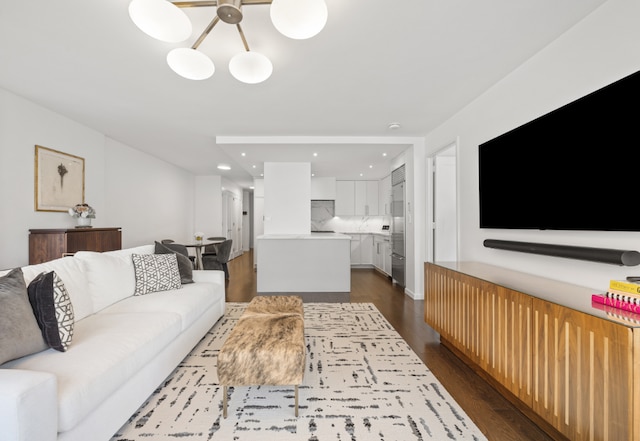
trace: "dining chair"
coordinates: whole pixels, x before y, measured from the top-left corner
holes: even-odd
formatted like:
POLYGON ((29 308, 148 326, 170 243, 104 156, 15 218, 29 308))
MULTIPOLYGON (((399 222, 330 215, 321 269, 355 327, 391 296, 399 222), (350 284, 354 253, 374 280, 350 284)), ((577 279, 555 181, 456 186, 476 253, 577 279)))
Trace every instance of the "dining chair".
POLYGON ((217 254, 217 249, 220 244, 222 242, 219 241, 225 241, 227 237, 208 237, 207 240, 220 242, 220 243, 210 244, 212 245, 206 245, 203 250, 203 257, 206 255, 212 256, 217 254))
POLYGON ((227 263, 229 259, 232 246, 232 239, 228 239, 223 242, 217 245, 217 253, 214 255, 207 255, 203 254, 202 258, 203 264, 203 269, 208 270, 223 270, 225 274, 225 278, 229 280, 229 273, 227 263))

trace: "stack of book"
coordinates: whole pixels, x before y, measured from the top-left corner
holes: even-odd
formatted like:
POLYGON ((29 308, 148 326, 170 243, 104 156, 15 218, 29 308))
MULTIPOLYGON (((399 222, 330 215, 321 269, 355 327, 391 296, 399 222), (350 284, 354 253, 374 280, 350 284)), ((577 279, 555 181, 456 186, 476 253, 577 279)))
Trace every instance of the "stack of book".
POLYGON ((592 305, 595 308, 605 312, 608 318, 626 325, 635 326, 640 326, 640 314, 634 313, 627 310, 616 308, 593 302, 592 305))
POLYGON ((605 294, 596 294, 592 295, 592 301, 601 304, 619 309, 636 313, 640 313, 640 283, 618 280, 611 280, 609 288, 605 294))

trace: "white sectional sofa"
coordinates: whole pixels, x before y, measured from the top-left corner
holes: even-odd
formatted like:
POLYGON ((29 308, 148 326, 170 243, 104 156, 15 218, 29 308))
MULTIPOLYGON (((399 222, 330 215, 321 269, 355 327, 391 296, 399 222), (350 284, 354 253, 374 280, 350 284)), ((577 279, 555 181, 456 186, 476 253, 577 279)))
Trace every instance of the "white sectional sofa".
POLYGON ((72 340, 66 352, 48 349, 0 364, 0 441, 108 441, 138 408, 174 369, 225 312, 225 280, 223 271, 193 271, 193 283, 183 284, 181 288, 133 296, 136 283, 132 254, 154 254, 154 245, 104 253, 84 252, 42 264, 23 267, 22 271, 27 285, 40 273, 53 270, 64 283, 73 307, 74 325, 72 340))

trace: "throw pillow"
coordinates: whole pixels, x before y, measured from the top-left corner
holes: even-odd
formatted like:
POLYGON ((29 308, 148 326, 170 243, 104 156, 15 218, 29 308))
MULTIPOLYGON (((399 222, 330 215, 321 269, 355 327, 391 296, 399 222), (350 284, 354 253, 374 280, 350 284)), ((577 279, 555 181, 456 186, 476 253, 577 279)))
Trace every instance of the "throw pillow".
POLYGON ((193 265, 190 259, 186 255, 181 254, 167 246, 161 243, 156 241, 155 244, 155 254, 167 254, 172 253, 176 254, 178 266, 182 284, 193 283, 193 265))
POLYGON ((142 295, 155 292, 181 288, 181 283, 176 254, 132 254, 136 283, 134 295, 142 295))
POLYGON ((28 295, 33 311, 46 343, 53 349, 64 352, 68 349, 72 339, 74 327, 74 312, 70 297, 62 280, 54 271, 40 273, 28 286, 28 295))
POLYGON ((21 268, 17 268, 0 278, 0 365, 4 362, 42 351, 47 348, 28 299, 27 289, 21 268))

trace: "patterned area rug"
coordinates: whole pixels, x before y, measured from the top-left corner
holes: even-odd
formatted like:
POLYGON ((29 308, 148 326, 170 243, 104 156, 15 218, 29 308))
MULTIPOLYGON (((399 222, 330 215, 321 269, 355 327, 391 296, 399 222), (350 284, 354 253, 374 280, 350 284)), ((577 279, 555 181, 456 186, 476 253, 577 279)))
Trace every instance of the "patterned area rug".
POLYGON ((299 418, 294 417, 294 387, 229 387, 229 414, 227 419, 222 418, 222 388, 217 383, 215 356, 247 304, 228 302, 226 314, 211 330, 111 441, 234 440, 284 441, 289 440, 328 441, 382 440, 386 441, 437 440, 486 440, 484 436, 419 358, 373 305, 368 303, 305 303, 305 336, 307 343, 307 369, 303 383, 299 389, 299 418))

